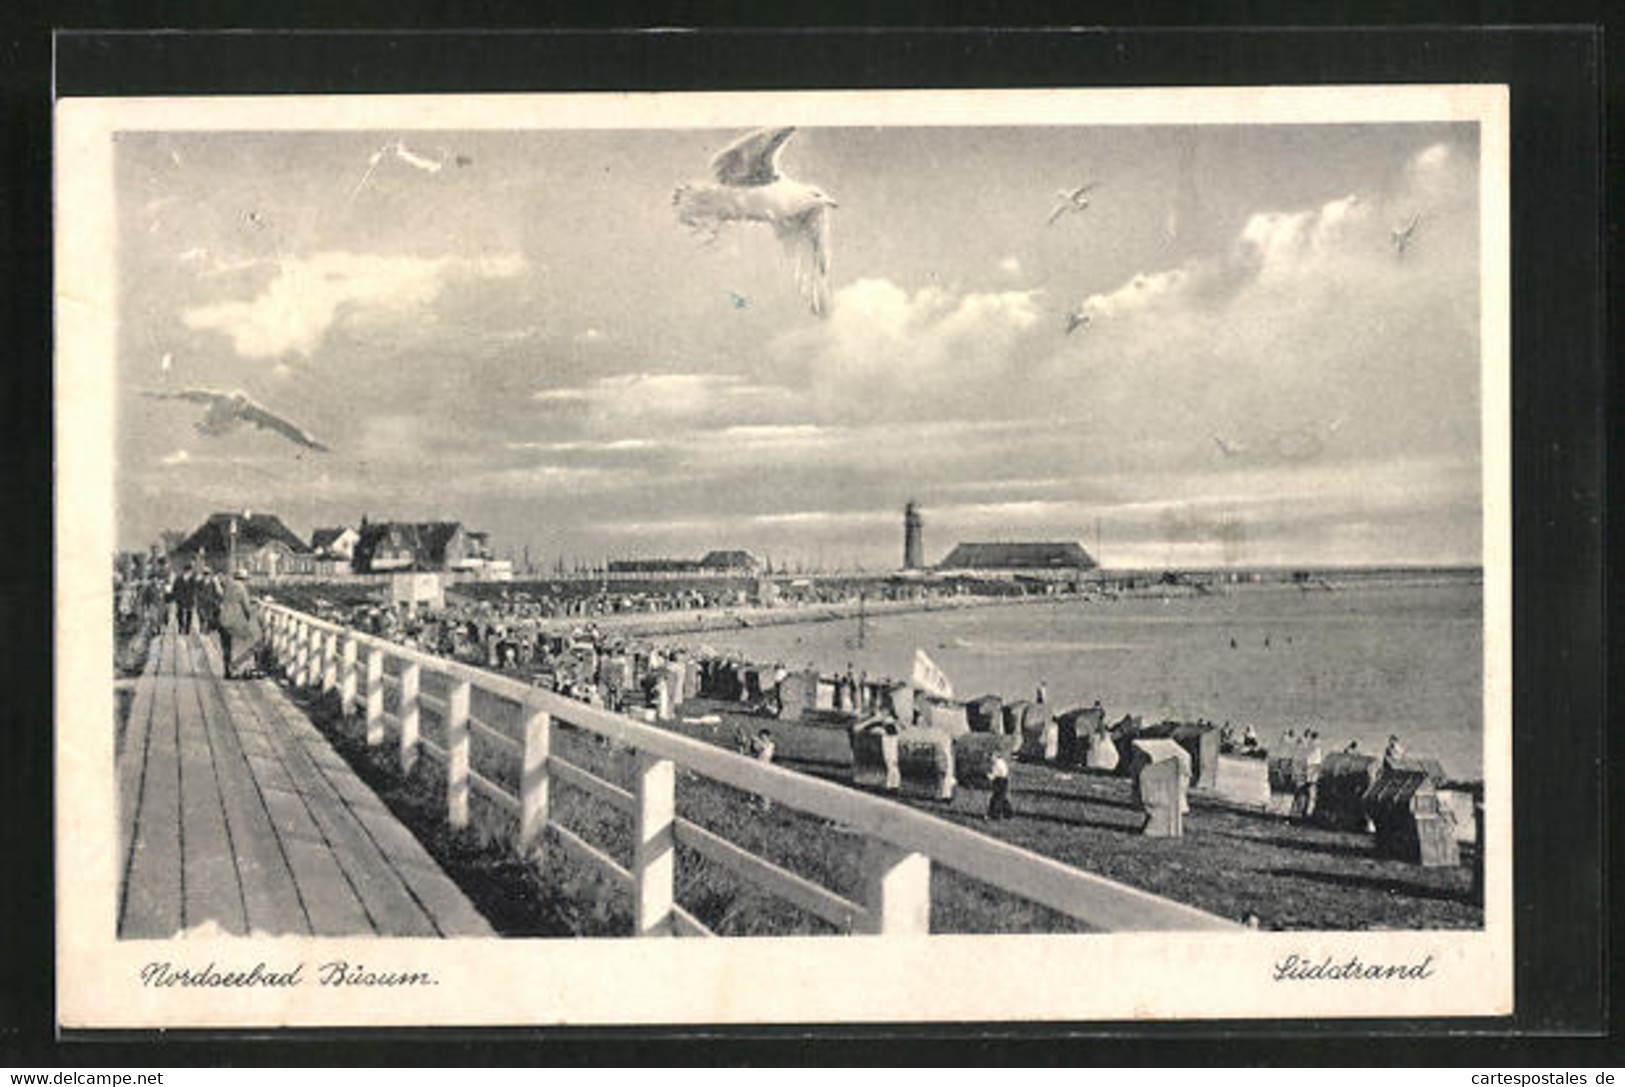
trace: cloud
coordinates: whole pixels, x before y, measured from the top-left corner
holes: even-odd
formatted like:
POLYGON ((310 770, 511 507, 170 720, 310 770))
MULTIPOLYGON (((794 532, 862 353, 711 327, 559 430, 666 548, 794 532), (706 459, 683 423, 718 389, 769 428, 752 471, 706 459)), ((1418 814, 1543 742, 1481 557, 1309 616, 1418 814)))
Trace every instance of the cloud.
POLYGON ((1477 224, 1470 185, 1420 189, 1415 177, 1462 173, 1456 154, 1439 144, 1408 159, 1396 190, 1343 195, 1305 208, 1261 209, 1245 217, 1226 249, 1134 275, 1084 300, 1095 319, 1087 337, 1073 337, 1041 364, 1046 376, 1088 375, 1074 385, 1057 384, 1058 400, 1075 412, 1095 407, 1093 431, 1101 450, 1130 449, 1199 471, 1220 459, 1209 436, 1214 433, 1277 461, 1477 450, 1478 326, 1477 224), (1422 210, 1428 235, 1399 262, 1389 240, 1390 225, 1409 209, 1422 210))
POLYGON ((867 418, 928 415, 942 410, 950 403, 974 403, 986 389, 1008 375, 1017 360, 1016 346, 1041 320, 1036 290, 962 294, 930 285, 912 292, 886 278, 862 278, 837 291, 829 320, 782 335, 770 348, 781 368, 804 377, 825 417, 858 415, 867 418))
POLYGON ((509 451, 530 451, 574 453, 578 452, 587 453, 639 451, 655 449, 661 444, 651 439, 631 438, 604 440, 546 441, 511 441, 504 444, 509 451))
POLYGON ((740 375, 716 373, 630 373, 601 378, 588 385, 540 390, 532 394, 533 401, 551 407, 566 407, 583 414, 589 422, 716 421, 723 426, 733 420, 781 407, 785 398, 784 390, 756 383, 740 375))
POLYGON ((429 307, 452 282, 514 277, 525 267, 523 259, 512 255, 473 259, 454 257, 426 258, 376 255, 332 251, 279 261, 274 277, 251 300, 218 302, 186 309, 181 316, 189 329, 217 331, 229 337, 237 354, 249 358, 273 358, 293 353, 311 357, 334 326, 342 322, 400 322, 429 307))
POLYGON ((459 487, 471 493, 486 494, 509 494, 527 496, 552 495, 575 495, 587 492, 600 492, 634 485, 641 481, 643 473, 635 469, 618 468, 612 469, 551 464, 537 464, 464 474, 459 480, 459 487))

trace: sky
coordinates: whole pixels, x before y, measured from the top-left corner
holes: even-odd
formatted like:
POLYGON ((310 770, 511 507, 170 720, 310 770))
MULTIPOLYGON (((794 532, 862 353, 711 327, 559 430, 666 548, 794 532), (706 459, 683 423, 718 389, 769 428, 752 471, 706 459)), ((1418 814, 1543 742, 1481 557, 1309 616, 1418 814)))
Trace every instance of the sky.
POLYGON ((1474 124, 800 128, 785 146, 780 168, 831 196, 831 312, 815 317, 797 290, 791 263, 764 223, 732 223, 710 244, 677 223, 670 197, 743 129, 119 133, 115 162, 118 209, 117 508, 120 546, 139 547, 226 509, 276 513, 297 532, 358 521, 452 519, 490 532, 497 552, 545 565, 747 548, 778 563, 887 570, 901 564, 903 504, 920 503, 928 562, 962 540, 1079 539, 1109 567, 1479 562, 1480 546, 1478 148, 1474 124), (332 447, 323 454, 251 428, 220 438, 194 432, 200 406, 143 396, 144 390, 240 389, 332 447), (1089 207, 1046 223, 1059 191, 1093 181, 1089 207), (370 156, 398 140, 433 172, 397 155, 370 156), (1402 256, 1390 231, 1421 216, 1402 256), (1074 310, 1091 323, 1067 334, 1074 310))

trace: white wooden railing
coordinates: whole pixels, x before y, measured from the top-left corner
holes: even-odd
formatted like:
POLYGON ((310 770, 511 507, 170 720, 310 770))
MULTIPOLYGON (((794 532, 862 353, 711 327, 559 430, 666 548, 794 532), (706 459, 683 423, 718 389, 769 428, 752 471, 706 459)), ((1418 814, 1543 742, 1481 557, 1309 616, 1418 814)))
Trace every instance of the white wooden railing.
POLYGON ((346 716, 360 714, 368 746, 382 746, 392 725, 404 772, 425 752, 445 767, 447 822, 453 829, 468 826, 470 793, 477 793, 519 820, 513 848, 525 859, 538 860, 548 837, 632 893, 635 935, 714 935, 674 900, 679 843, 755 885, 849 933, 898 934, 930 931, 930 871, 935 863, 1105 931, 1230 929, 1229 921, 971 831, 896 802, 768 764, 457 661, 440 658, 267 602, 262 607, 274 652, 294 683, 336 693, 346 716), (865 839, 856 901, 797 875, 676 814, 676 767, 815 816, 835 821, 865 839), (556 779, 632 816, 634 848, 630 870, 553 817, 549 788, 556 779), (629 791, 559 757, 550 741, 556 720, 635 750, 634 786, 629 791), (517 795, 475 769, 471 756, 474 743, 518 765, 517 795), (470 712, 475 689, 508 708, 512 733, 470 712), (426 706, 441 720, 443 747, 420 734, 420 713, 426 706), (446 694, 440 699, 422 690, 425 672, 446 682, 446 694), (396 713, 385 712, 385 687, 395 688, 396 713))

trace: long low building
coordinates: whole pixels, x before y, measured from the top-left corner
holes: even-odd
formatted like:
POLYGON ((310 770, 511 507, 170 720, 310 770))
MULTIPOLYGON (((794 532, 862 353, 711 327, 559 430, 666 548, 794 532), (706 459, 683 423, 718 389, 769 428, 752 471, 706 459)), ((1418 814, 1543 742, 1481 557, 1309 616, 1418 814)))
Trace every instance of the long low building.
POLYGON ((1010 542, 960 542, 936 568, 937 573, 970 573, 985 576, 1036 577, 1051 580, 1075 579, 1083 573, 1098 568, 1095 560, 1077 541, 1014 541, 1010 542))

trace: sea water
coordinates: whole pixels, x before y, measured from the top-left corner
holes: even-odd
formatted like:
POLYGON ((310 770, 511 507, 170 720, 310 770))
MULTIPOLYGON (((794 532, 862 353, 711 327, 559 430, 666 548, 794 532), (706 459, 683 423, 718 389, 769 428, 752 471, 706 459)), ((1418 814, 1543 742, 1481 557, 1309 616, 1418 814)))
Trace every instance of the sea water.
MULTIPOLYGON (((961 699, 992 692, 1007 700, 1032 697, 1042 681, 1056 710, 1100 700, 1112 721, 1126 712, 1151 720, 1176 719, 1252 724, 1266 746, 1275 746, 1285 729, 1315 727, 1327 752, 1343 749, 1352 740, 1367 754, 1381 754, 1390 735, 1399 735, 1410 754, 1436 756, 1454 778, 1478 778, 1482 772, 1482 584, 1476 575, 1338 581, 1308 590, 1282 584, 1225 586, 1210 595, 1126 596, 1115 600, 1069 599, 941 612, 866 617, 860 645, 858 619, 706 633, 706 645, 756 662, 839 671, 849 664, 872 675, 908 676, 916 648, 923 649, 947 674, 961 699)), ((689 635, 665 640, 692 643, 700 636, 689 635)))

